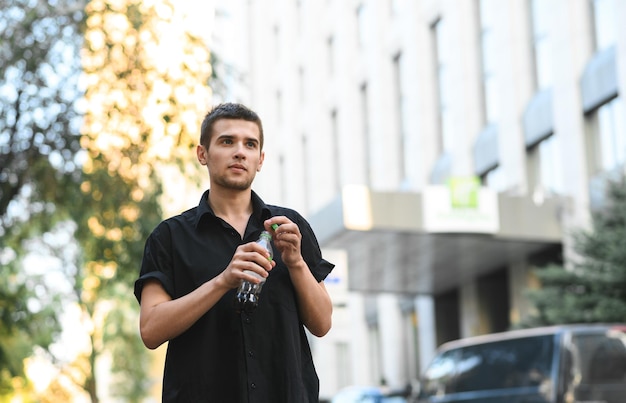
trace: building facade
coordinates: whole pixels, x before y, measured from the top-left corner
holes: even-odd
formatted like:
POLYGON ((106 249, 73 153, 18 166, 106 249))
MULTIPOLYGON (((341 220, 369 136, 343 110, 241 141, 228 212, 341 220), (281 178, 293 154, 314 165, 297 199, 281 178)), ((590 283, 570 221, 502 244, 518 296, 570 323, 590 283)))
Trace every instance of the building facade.
POLYGON ((240 20, 223 23, 221 37, 238 34, 237 45, 227 51, 236 55, 237 79, 228 100, 243 101, 261 114, 267 135, 265 165, 254 186, 267 202, 292 206, 308 217, 329 260, 338 264, 327 284, 335 303, 333 329, 325 338, 312 340, 324 399, 351 384, 403 386, 415 380, 441 342, 461 337, 505 330, 530 312, 524 291, 536 285, 531 270, 546 263, 571 258, 570 230, 588 226, 591 209, 602 204, 604 181, 614 173, 623 172, 626 155, 626 1, 611 0, 240 0, 236 6, 240 20))

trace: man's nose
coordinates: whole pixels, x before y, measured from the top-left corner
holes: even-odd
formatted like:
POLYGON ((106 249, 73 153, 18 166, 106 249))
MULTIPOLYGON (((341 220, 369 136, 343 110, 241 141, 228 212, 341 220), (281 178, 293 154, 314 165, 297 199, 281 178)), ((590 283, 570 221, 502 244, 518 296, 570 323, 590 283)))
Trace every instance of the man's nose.
POLYGON ((235 158, 240 159, 246 158, 245 157, 245 151, 244 153, 245 148, 244 144, 238 143, 238 144, 235 150, 235 158))

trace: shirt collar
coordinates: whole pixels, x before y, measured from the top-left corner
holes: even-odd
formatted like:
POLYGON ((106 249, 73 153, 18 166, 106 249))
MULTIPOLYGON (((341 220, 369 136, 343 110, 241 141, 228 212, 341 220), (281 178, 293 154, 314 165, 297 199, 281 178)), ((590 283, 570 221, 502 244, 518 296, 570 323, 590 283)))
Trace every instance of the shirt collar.
MULTIPOLYGON (((259 196, 252 190, 251 195, 253 209, 252 216, 257 220, 263 221, 271 217, 271 213, 269 208, 259 196)), ((194 222, 196 229, 199 226, 204 216, 209 215, 210 217, 217 218, 214 212, 208 202, 209 190, 207 190, 203 193, 196 212, 195 222, 194 222)))

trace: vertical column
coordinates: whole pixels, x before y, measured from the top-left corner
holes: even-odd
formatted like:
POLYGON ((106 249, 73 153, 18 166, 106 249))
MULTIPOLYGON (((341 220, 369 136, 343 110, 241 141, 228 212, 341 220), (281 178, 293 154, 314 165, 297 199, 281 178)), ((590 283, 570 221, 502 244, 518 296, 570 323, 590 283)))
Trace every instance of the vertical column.
POLYGON ((585 125, 580 84, 580 78, 588 61, 593 55, 591 32, 591 5, 586 1, 557 0, 553 9, 555 20, 550 33, 553 43, 553 101, 554 127, 558 150, 557 162, 559 166, 556 172, 563 187, 564 195, 571 196, 572 204, 564 207, 562 217, 565 228, 585 225, 588 221, 589 189, 587 180, 589 173, 586 154, 588 146, 585 137, 585 125))
POLYGON ((527 0, 515 0, 497 3, 499 17, 494 20, 495 40, 495 53, 499 56, 495 59, 498 84, 498 98, 502 101, 499 106, 498 132, 500 137, 499 144, 500 163, 506 178, 506 188, 522 194, 528 189, 528 179, 526 173, 524 135, 520 121, 528 101, 532 96, 532 87, 533 67, 529 57, 530 47, 530 36, 529 9, 527 0))
POLYGON ((528 288, 533 286, 531 276, 527 262, 519 262, 509 267, 509 288, 511 291, 510 304, 511 302, 510 319, 511 324, 519 323, 521 320, 527 317, 531 309, 531 305, 528 300, 524 295, 524 293, 528 288))
POLYGON ((466 282, 462 284, 459 290, 460 316, 461 326, 461 337, 467 337, 479 334, 481 332, 480 323, 481 325, 480 314, 478 305, 477 290, 477 285, 474 279, 473 281, 466 282))
POLYGON ((433 358, 437 346, 436 341, 435 311, 434 306, 434 300, 432 296, 422 295, 415 298, 415 306, 417 317, 418 345, 419 355, 419 372, 421 373, 427 366, 433 358))
POLYGON ((393 294, 381 294, 378 298, 378 314, 381 348, 381 376, 385 381, 387 385, 393 388, 401 387, 406 384, 406 374, 401 370, 405 367, 401 363, 406 359, 403 347, 405 344, 403 338, 405 334, 401 331, 402 325, 402 317, 397 297, 393 294))

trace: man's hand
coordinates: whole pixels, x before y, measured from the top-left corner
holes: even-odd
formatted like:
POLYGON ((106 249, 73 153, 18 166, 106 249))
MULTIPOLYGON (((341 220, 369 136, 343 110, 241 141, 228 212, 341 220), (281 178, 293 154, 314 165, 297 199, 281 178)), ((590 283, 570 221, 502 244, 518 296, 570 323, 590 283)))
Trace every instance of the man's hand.
POLYGON ((298 226, 285 216, 275 216, 265 221, 264 224, 265 229, 270 232, 275 247, 280 254, 283 261, 288 268, 294 267, 303 262, 303 258, 301 254, 301 242, 302 236, 298 226), (275 223, 279 227, 274 227, 275 223))
POLYGON ((269 260, 269 254, 267 250, 255 242, 251 242, 239 246, 236 250, 229 264, 223 272, 219 275, 223 285, 229 288, 237 288, 244 279, 256 284, 260 282, 259 278, 249 273, 245 271, 252 271, 258 274, 265 279, 276 263, 269 260))

